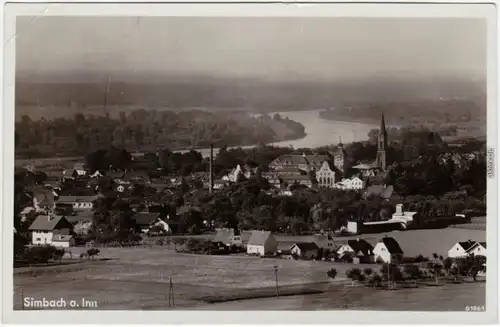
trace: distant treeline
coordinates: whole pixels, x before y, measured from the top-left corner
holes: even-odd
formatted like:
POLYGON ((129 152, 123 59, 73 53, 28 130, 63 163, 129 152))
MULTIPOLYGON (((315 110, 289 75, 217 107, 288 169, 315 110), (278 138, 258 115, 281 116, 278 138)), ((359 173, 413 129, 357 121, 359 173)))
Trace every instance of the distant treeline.
POLYGON ((430 125, 435 124, 459 124, 474 121, 486 122, 486 106, 484 101, 474 101, 466 99, 448 99, 446 100, 426 100, 410 102, 389 102, 374 104, 358 104, 348 105, 332 110, 327 110, 320 112, 320 117, 329 120, 350 120, 362 122, 379 123, 381 112, 385 114, 386 123, 393 125, 425 124, 430 125))
POLYGON ((100 116, 86 116, 80 113, 69 119, 63 118, 33 120, 25 114, 20 121, 16 123, 16 156, 21 157, 39 157, 61 155, 84 155, 97 149, 112 146, 123 147, 129 149, 148 149, 153 150, 161 148, 180 149, 202 148, 207 147, 212 143, 217 147, 261 144, 285 140, 301 138, 305 136, 304 125, 278 115, 271 117, 267 115, 259 117, 251 117, 244 113, 231 112, 217 113, 200 110, 179 111, 136 110, 128 113, 121 112, 118 118, 113 118, 108 115, 100 116))
MULTIPOLYGON (((479 98, 483 96, 486 83, 463 79, 429 76, 413 76, 378 76, 371 78, 354 78, 350 80, 289 80, 275 81, 247 78, 227 78, 208 76, 167 76, 154 80, 150 77, 141 80, 136 77, 132 78, 133 82, 111 81, 108 88, 107 78, 100 81, 88 82, 74 81, 75 76, 66 76, 60 80, 74 80, 70 82, 34 82, 20 79, 16 81, 16 105, 20 108, 32 106, 35 112, 39 108, 54 106, 65 107, 65 111, 76 113, 75 106, 81 113, 86 107, 121 106, 142 106, 159 109, 206 108, 212 110, 222 109, 267 112, 305 110, 323 108, 340 107, 350 103, 380 103, 388 100, 402 102, 463 96, 470 98, 479 98)), ((58 117, 61 113, 60 107, 52 114, 58 117)), ((53 115, 45 115, 47 119, 53 115)), ((23 114, 19 112, 18 119, 23 114)))

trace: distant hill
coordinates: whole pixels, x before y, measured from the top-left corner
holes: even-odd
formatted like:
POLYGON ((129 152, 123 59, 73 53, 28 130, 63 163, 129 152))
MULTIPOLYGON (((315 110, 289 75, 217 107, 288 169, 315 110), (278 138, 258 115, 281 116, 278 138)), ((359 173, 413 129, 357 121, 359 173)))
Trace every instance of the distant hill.
MULTIPOLYGON (((82 112, 85 107, 96 107, 102 110, 105 100, 110 107, 139 106, 145 108, 164 109, 204 108, 212 110, 223 109, 242 109, 260 112, 287 111, 315 109, 325 109, 355 103, 372 103, 392 101, 416 101, 428 99, 463 97, 470 99, 484 99, 485 82, 475 82, 467 79, 394 77, 378 76, 367 80, 337 81, 292 81, 288 82, 251 79, 214 78, 203 76, 163 78, 162 79, 133 81, 126 82, 112 81, 106 97, 106 80, 101 83, 79 81, 70 83, 57 81, 48 82, 32 81, 19 78, 16 82, 16 116, 31 113, 41 107, 63 107, 72 112, 82 112)), ((58 112, 49 114, 58 116, 58 112)))

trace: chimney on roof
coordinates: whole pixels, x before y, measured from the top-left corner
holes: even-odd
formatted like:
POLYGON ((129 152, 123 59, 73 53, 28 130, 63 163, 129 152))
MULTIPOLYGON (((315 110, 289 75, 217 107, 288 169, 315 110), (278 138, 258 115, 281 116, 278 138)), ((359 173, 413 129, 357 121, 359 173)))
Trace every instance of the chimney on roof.
POLYGON ((50 221, 55 218, 55 215, 53 211, 51 209, 48 213, 48 221, 50 221))

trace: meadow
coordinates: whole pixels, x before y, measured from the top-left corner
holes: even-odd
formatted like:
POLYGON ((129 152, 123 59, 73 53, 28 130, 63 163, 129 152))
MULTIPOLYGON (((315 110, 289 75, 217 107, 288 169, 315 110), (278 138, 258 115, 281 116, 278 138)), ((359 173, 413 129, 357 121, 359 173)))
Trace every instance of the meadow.
MULTIPOLYGON (((374 264, 358 265, 316 261, 300 261, 281 259, 264 259, 242 255, 214 256, 177 253, 162 247, 138 247, 134 248, 101 248, 100 258, 112 258, 108 261, 91 260, 57 269, 53 267, 35 269, 19 268, 14 270, 14 309, 22 309, 21 297, 74 299, 79 301, 83 298, 97 301, 101 310, 138 310, 168 310, 169 281, 171 277, 174 290, 175 305, 177 309, 215 307, 221 310, 235 308, 259 308, 267 302, 272 308, 294 309, 341 309, 345 300, 331 301, 335 297, 344 299, 352 296, 357 299, 357 305, 367 309, 372 308, 392 310, 415 310, 412 303, 403 299, 412 299, 426 309, 428 301, 434 302, 437 310, 450 307, 454 310, 463 302, 478 303, 484 300, 484 283, 476 283, 394 291, 386 301, 376 301, 388 296, 383 292, 363 288, 345 295, 345 284, 349 284, 344 272, 351 267, 371 267, 375 272, 381 268, 374 264), (280 299, 278 305, 270 298, 276 295, 275 264, 279 268, 278 272, 280 299), (325 274, 330 267, 338 270, 337 278, 332 282, 325 274), (401 297, 402 301, 389 300, 392 296, 401 297), (374 294, 382 292, 380 296, 374 294)), ((407 256, 423 255, 431 257, 434 252, 444 255, 456 242, 470 239, 485 241, 485 231, 454 228, 437 230, 418 230, 386 233, 396 238, 407 256)), ((297 241, 305 241, 310 237, 277 236, 281 249, 297 241)), ((360 236, 373 244, 386 234, 373 234, 360 236)), ((346 238, 336 238, 337 246, 346 238)))

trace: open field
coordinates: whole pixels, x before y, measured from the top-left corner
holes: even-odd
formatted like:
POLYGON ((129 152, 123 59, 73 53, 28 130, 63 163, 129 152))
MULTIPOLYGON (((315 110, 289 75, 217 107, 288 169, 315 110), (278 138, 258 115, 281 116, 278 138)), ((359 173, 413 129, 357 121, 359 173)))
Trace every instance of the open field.
MULTIPOLYGON (((257 309, 341 309, 345 303, 344 287, 340 284, 347 282, 344 271, 353 267, 370 267, 377 272, 380 266, 373 264, 362 265, 278 259, 262 259, 243 255, 213 256, 176 253, 161 247, 138 247, 134 248, 101 248, 100 257, 114 258, 109 261, 90 261, 67 266, 58 270, 53 267, 39 268, 31 274, 28 268, 16 268, 14 279, 15 288, 14 301, 16 309, 21 309, 21 292, 24 297, 59 299, 74 299, 78 301, 82 298, 99 302, 99 309, 168 309, 169 276, 174 284, 175 303, 177 308, 257 309), (278 266, 280 291, 282 295, 289 295, 278 300, 269 298, 275 296, 275 282, 274 265, 278 266), (330 282, 325 272, 330 268, 336 268, 339 274, 334 282, 330 282), (209 305, 212 301, 225 301, 229 302, 209 305), (260 300, 243 300, 256 297, 260 300)), ((484 283, 467 284, 399 290, 392 292, 377 291, 363 288, 350 293, 355 300, 353 305, 369 309, 404 310, 462 310, 465 303, 484 304, 484 283)), ((408 257, 419 254, 430 256, 435 252, 446 255, 448 250, 455 242, 470 239, 485 241, 485 231, 453 228, 434 230, 418 230, 386 233, 396 238, 408 257)), ((308 237, 277 236, 282 247, 308 237)), ((373 244, 384 235, 374 234, 362 236, 373 244)), ((85 249, 76 247, 72 252, 76 253, 85 249)), ((346 238, 339 238, 335 241, 339 244, 346 238)))
POLYGON ((362 287, 344 287, 335 292, 328 292, 311 295, 301 295, 276 298, 255 299, 212 304, 203 306, 195 309, 208 310, 340 310, 344 309, 357 310, 394 310, 429 311, 464 311, 466 306, 473 304, 480 306, 485 305, 486 283, 478 282, 473 282, 461 284, 448 284, 440 286, 409 289, 400 289, 391 291, 381 290, 374 290, 362 287))

